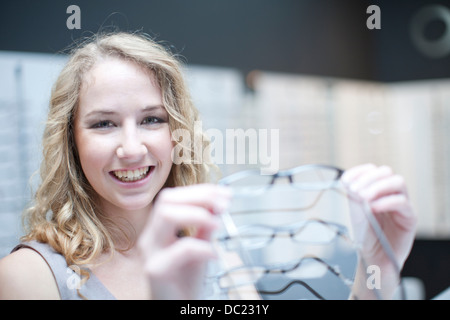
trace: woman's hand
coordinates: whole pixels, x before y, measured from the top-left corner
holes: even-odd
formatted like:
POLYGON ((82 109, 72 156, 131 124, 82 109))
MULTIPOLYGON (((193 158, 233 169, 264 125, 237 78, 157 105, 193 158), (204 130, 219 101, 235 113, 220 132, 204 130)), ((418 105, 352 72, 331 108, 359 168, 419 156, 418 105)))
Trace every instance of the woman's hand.
MULTIPOLYGON (((347 187, 350 193, 367 202, 373 214, 384 233, 392 248, 399 268, 401 269, 409 254, 414 241, 416 226, 416 217, 413 211, 403 177, 393 173, 392 169, 386 166, 378 167, 372 164, 365 164, 347 170, 342 177, 342 181, 347 187)), ((368 265, 377 265, 381 271, 382 283, 386 284, 388 295, 390 295, 397 284, 395 279, 399 276, 393 267, 392 263, 387 256, 370 226, 362 222, 367 219, 357 215, 364 214, 359 210, 353 210, 353 221, 355 231, 360 233, 358 241, 362 242, 362 255, 368 265)))
POLYGON ((215 258, 215 253, 209 240, 212 233, 219 225, 217 214, 227 207, 232 195, 227 188, 207 184, 182 187, 163 189, 157 197, 148 223, 140 237, 138 243, 144 262, 144 270, 150 282, 152 299, 198 299, 203 282, 206 264, 210 259, 215 258), (180 237, 179 232, 188 230, 190 231, 190 236, 180 237))

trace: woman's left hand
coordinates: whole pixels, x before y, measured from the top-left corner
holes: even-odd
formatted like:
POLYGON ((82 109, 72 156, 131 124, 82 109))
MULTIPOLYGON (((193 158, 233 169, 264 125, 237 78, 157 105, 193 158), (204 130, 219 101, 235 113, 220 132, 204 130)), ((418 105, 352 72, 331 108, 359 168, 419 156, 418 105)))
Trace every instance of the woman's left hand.
MULTIPOLYGON (((395 174, 389 166, 376 166, 372 164, 365 164, 350 169, 345 172, 342 178, 342 182, 346 185, 349 191, 368 203, 374 215, 382 229, 393 250, 400 268, 402 268, 404 263, 408 256, 412 247, 415 236, 416 224, 417 220, 412 208, 409 198, 405 182, 402 176, 395 174)), ((363 256, 372 264, 376 264, 381 267, 389 263, 383 250, 379 245, 374 245, 379 240, 375 239, 363 239, 364 244, 373 244, 368 246, 363 247, 363 256)), ((366 237, 374 236, 374 233, 368 232, 363 235, 366 237)))

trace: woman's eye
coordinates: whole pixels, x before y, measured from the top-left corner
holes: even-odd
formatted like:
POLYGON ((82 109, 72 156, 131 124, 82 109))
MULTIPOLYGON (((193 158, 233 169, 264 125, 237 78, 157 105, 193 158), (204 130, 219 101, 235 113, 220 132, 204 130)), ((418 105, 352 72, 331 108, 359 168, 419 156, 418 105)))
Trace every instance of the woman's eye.
POLYGON ((108 128, 113 126, 113 123, 112 122, 108 120, 103 120, 105 121, 101 121, 93 125, 93 128, 108 128))
POLYGON ((142 124, 153 124, 165 122, 163 120, 157 117, 149 116, 151 117, 146 117, 142 122, 142 124))

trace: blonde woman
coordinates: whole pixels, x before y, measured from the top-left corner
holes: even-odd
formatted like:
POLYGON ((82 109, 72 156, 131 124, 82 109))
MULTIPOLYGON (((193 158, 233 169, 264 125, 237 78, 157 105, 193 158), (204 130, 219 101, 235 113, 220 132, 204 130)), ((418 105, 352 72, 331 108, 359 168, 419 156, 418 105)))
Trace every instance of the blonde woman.
MULTIPOLYGON (((174 145, 178 143, 196 159, 195 152, 202 152, 185 142, 195 140, 193 126, 198 115, 184 83, 178 60, 161 46, 143 35, 124 33, 97 35, 74 50, 54 86, 43 141, 44 156, 41 167, 41 184, 36 193, 33 204, 25 213, 27 231, 22 243, 0 262, 0 299, 190 299, 199 297, 205 265, 215 254, 209 240, 218 223, 218 215, 229 203, 230 191, 211 183, 209 173, 214 167, 203 158, 203 164, 175 162, 174 145), (187 130, 194 138, 173 141, 171 133, 178 129, 187 130), (180 237, 180 231, 195 230, 186 237, 180 237)), ((401 265, 409 253, 414 235, 415 222, 403 182, 386 168, 369 165, 351 169, 347 175, 347 181, 352 188, 378 206, 389 226, 389 235, 401 265)))

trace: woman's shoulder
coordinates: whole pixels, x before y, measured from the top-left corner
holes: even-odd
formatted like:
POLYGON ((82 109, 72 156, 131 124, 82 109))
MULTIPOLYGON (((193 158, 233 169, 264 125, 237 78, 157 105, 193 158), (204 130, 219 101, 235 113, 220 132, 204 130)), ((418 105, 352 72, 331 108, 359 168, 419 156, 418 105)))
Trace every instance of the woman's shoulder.
POLYGON ((51 269, 47 263, 41 255, 33 249, 25 247, 15 251, 0 260, 0 300, 7 299, 60 299, 57 285, 51 269))

